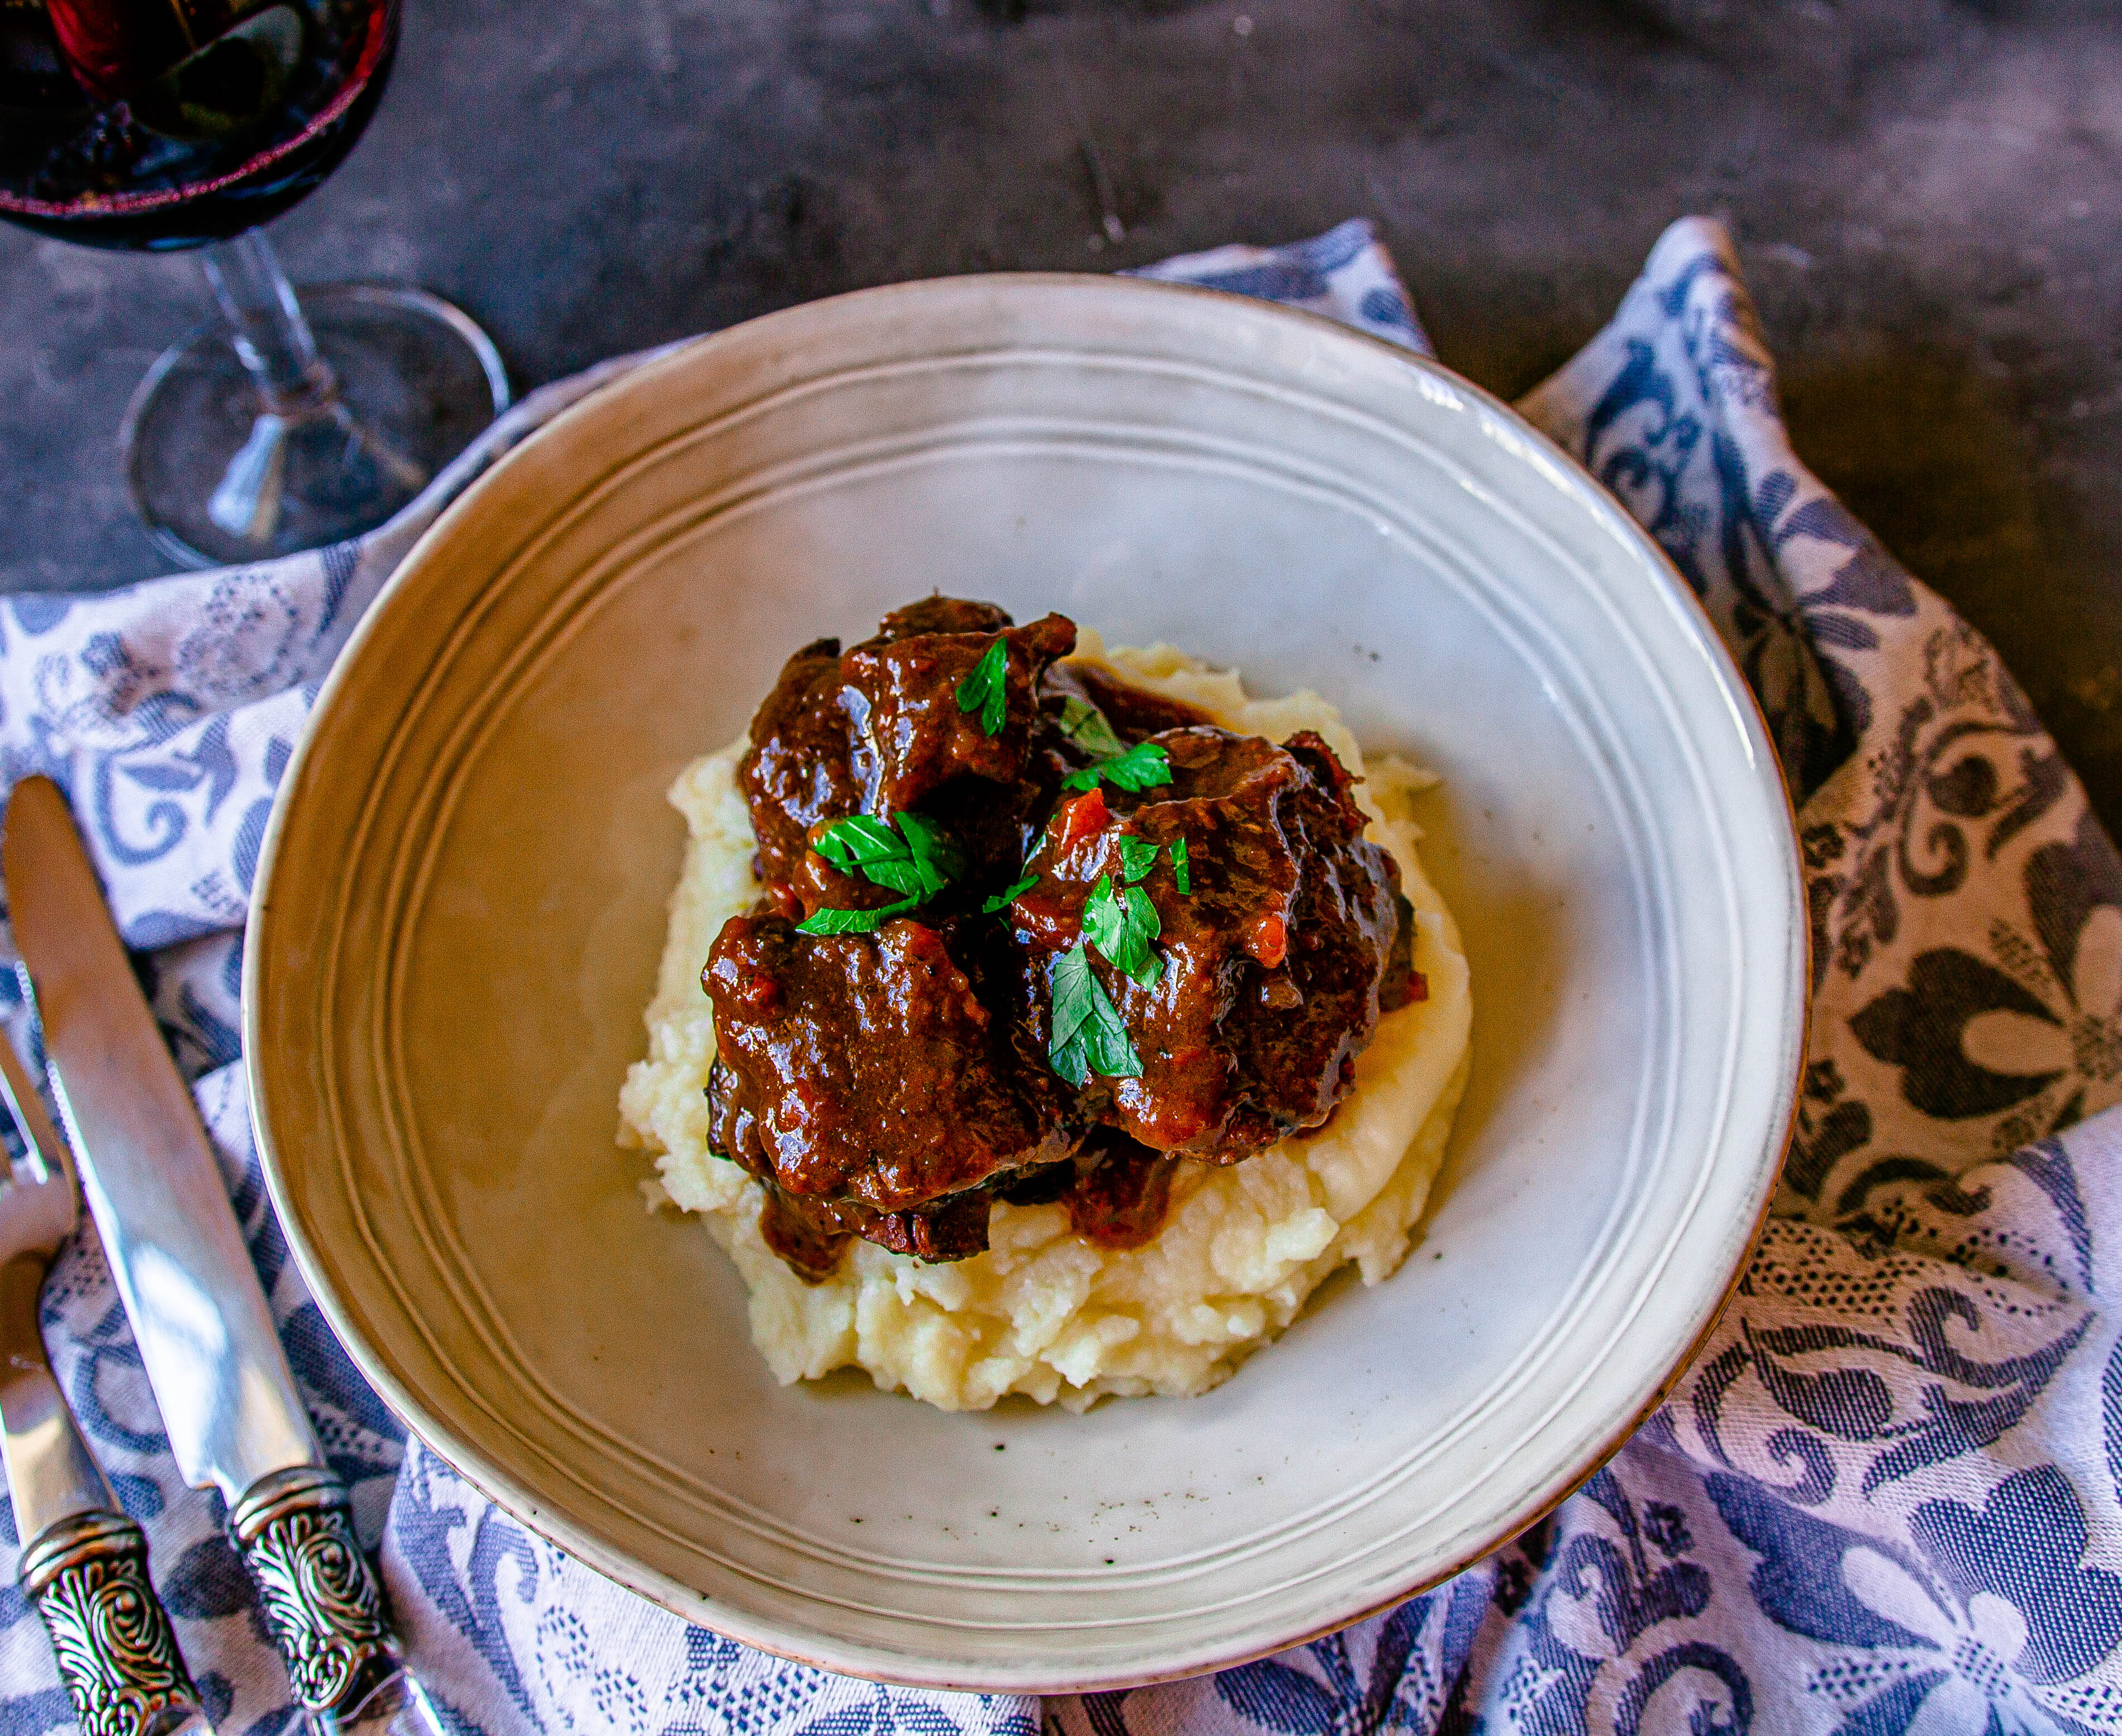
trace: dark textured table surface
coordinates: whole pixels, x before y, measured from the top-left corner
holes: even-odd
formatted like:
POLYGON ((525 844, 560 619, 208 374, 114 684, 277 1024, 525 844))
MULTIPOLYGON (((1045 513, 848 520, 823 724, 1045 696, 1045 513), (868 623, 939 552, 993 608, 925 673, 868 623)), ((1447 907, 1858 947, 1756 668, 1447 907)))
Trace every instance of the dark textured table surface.
MULTIPOLYGON (((1597 329, 1669 219, 1709 211, 1732 223, 1775 351, 1797 449, 1891 546, 1996 640, 2116 828, 2122 815, 2122 34, 2113 5, 2015 0, 409 0, 401 67, 370 135, 338 175, 273 232, 297 281, 357 276, 413 280, 458 302, 494 335, 521 389, 618 352, 839 290, 911 277, 993 269, 1110 269, 1232 239, 1286 240, 1368 213, 1394 250, 1444 361, 1507 395, 1527 388, 1597 329)), ((204 311, 189 261, 105 255, 8 230, 0 250, 0 589, 101 587, 157 571, 115 470, 113 433, 129 391, 154 353, 204 311)))

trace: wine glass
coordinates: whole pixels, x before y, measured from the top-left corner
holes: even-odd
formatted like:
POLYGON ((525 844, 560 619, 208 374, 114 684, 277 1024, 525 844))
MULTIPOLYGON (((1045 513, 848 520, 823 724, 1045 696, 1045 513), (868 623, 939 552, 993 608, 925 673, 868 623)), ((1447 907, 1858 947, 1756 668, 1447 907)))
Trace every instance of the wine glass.
POLYGON ((354 145, 379 102, 397 49, 400 0, 0 0, 0 219, 96 246, 154 251, 196 249, 222 316, 160 356, 135 391, 120 431, 123 457, 134 503, 159 545, 176 561, 194 567, 255 559, 358 536, 395 512, 508 404, 507 375, 492 343, 463 312, 413 288, 348 284, 312 289, 299 301, 260 227, 319 185, 354 145))

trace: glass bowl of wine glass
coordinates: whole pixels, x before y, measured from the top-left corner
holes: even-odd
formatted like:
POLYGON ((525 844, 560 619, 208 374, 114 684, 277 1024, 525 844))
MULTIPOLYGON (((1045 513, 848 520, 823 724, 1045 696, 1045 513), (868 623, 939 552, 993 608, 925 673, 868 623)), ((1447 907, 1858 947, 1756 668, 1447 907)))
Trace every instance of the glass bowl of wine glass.
POLYGON ((121 429, 121 452, 133 500, 151 533, 171 559, 194 566, 253 560, 344 540, 374 527, 404 506, 508 403, 506 372, 491 342, 462 311, 416 288, 333 285, 296 294, 259 227, 317 187, 358 141, 380 101, 398 48, 400 0, 0 0, 0 219, 80 244, 136 251, 197 250, 221 313, 155 362, 133 395, 121 429))

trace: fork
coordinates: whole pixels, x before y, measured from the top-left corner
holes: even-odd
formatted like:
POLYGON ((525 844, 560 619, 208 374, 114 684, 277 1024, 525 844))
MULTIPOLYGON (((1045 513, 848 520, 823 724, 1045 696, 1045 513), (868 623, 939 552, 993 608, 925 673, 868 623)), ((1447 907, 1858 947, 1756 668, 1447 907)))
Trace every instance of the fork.
POLYGON ((0 1444, 21 1550, 17 1579, 44 1621, 82 1736, 212 1736, 199 1698, 147 1573, 145 1535, 123 1512, 85 1441, 53 1373, 40 1331, 40 1295, 53 1257, 78 1218, 78 1191, 70 1157, 11 1041, 0 1032, 0 1086, 24 1149, 0 1182, 0 1444))

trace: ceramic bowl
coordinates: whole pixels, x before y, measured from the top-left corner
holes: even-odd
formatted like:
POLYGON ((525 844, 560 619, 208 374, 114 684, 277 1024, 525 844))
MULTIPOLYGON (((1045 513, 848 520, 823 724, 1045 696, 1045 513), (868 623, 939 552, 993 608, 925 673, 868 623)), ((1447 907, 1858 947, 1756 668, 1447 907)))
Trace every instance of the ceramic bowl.
POLYGON ((1802 1043, 1806 931, 1791 821, 1773 753, 1744 685, 1680 578, 1610 497, 1509 409, 1440 367, 1314 317, 1219 294, 1124 279, 1005 276, 860 292, 755 320, 642 368, 551 423, 465 494, 418 546, 366 618, 323 691, 267 840, 248 943, 246 1050, 268 1175, 301 1270, 367 1378, 435 1449, 527 1523, 642 1594, 734 1638, 851 1673, 983 1690, 1101 1689, 1226 1666, 1335 1626, 1454 1571, 1530 1523, 1626 1438, 1706 1331, 1750 1247, 1785 1144, 1802 1043), (1435 768, 1426 857, 1465 929, 1475 1008, 1471 1083, 1420 1244, 1389 1282, 1330 1284, 1288 1332, 1209 1396, 947 1415, 851 1376, 779 1387, 748 1343, 743 1287, 700 1224, 643 1210, 641 1159, 614 1149, 616 1092, 638 1053, 683 830, 663 793, 682 764, 738 734, 789 652, 821 634, 861 638, 886 608, 939 587, 1034 615, 1055 607, 1123 642, 1169 641, 1243 671, 1255 693, 1311 686, 1338 703, 1362 741, 1435 768))

